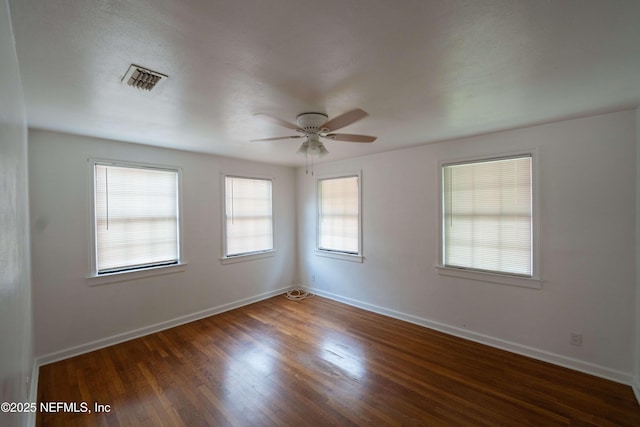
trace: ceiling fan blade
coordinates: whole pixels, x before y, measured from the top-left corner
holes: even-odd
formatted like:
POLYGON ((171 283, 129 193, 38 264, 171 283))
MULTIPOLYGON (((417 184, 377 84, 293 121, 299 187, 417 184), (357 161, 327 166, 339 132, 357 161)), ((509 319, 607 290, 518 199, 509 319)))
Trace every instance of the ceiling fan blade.
POLYGON ((289 129, 295 130, 299 130, 298 126, 294 124, 278 118, 267 114, 261 113, 257 113, 253 116, 258 116, 269 122, 282 126, 289 129))
POLYGON ((365 135, 349 134, 328 134, 324 137, 334 140, 339 141, 355 142, 366 143, 374 142, 377 138, 377 137, 365 135))
POLYGON ((274 137, 270 138, 263 138, 250 140, 249 142, 269 141, 281 140, 302 138, 305 135, 297 135, 293 136, 274 137))
POLYGON ((321 128, 325 128, 330 131, 334 131, 351 124, 369 115, 361 109, 354 109, 332 119, 325 123, 321 128))

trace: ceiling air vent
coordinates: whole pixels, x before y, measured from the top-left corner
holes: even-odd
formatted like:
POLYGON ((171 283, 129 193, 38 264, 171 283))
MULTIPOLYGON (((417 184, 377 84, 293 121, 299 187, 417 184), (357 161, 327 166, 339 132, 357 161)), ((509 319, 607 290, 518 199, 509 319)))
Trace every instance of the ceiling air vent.
POLYGON ((150 91, 152 89, 159 83, 161 79, 169 77, 167 75, 154 71, 145 68, 131 63, 128 70, 121 81, 126 83, 131 86, 141 89, 150 91))

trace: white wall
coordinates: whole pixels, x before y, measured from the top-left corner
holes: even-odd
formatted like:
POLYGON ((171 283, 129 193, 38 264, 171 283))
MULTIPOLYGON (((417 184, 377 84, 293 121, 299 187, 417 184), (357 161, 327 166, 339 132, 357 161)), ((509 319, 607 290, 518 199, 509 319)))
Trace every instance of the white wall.
MULTIPOLYGON (((30 264, 29 255, 27 156, 27 132, 25 110, 8 4, 6 0, 1 0, 0 5, 0 402, 22 402, 30 400, 28 383, 33 365, 32 342, 30 264)), ((26 425, 27 416, 0 412, 0 426, 26 425)))
POLYGON ((230 307, 271 293, 294 283, 295 268, 295 170, 289 168, 199 154, 37 130, 29 130, 30 188, 31 192, 33 281, 36 353, 45 362, 113 342, 117 334, 125 334, 120 338, 130 338, 135 330, 143 328, 142 332, 151 332, 154 325, 203 311, 210 314, 212 309, 230 307), (188 264, 184 272, 98 286, 88 286, 86 277, 89 272, 89 199, 91 180, 87 159, 91 157, 180 166, 183 170, 183 232, 185 260, 188 264), (274 177, 273 192, 277 253, 274 257, 225 265, 221 265, 221 173, 243 174, 274 177))
POLYGON ((315 165, 315 175, 363 170, 363 264, 321 257, 314 254, 316 226, 315 179, 299 168, 297 193, 299 222, 300 280, 321 294, 450 332, 621 381, 630 382, 634 372, 634 345, 636 250, 636 162, 635 111, 615 113, 427 145, 337 162, 315 165), (524 288, 439 276, 434 266, 438 261, 438 161, 513 151, 537 147, 539 151, 540 211, 540 247, 543 284, 541 290, 524 288), (569 340, 571 331, 583 334, 583 347, 571 346, 569 340))

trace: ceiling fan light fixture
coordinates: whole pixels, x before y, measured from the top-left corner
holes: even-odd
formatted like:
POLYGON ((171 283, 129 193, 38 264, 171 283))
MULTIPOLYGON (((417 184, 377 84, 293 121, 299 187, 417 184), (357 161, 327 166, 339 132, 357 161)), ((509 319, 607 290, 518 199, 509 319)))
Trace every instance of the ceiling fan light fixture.
POLYGON ((304 142, 303 142, 299 149, 298 149, 296 153, 299 155, 304 157, 307 156, 308 150, 308 142, 306 141, 304 142))
POLYGON ((302 156, 314 156, 323 157, 330 153, 326 148, 322 142, 310 140, 306 140, 308 141, 303 142, 299 148, 296 153, 302 156))
POLYGON ((307 149, 308 155, 311 156, 319 156, 320 152, 318 147, 316 146, 309 146, 307 149))
POLYGON ((318 148, 319 150, 319 157, 321 158, 328 154, 329 154, 329 152, 326 148, 322 143, 320 143, 318 148))

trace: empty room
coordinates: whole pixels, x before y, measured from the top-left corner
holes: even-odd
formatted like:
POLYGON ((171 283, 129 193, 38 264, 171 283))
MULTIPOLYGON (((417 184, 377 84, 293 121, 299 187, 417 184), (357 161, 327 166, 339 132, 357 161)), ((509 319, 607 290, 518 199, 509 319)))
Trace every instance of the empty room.
POLYGON ((0 426, 572 426, 639 426, 640 419, 640 2, 633 0, 327 0, 235 1, 213 0, 0 0, 0 426))

